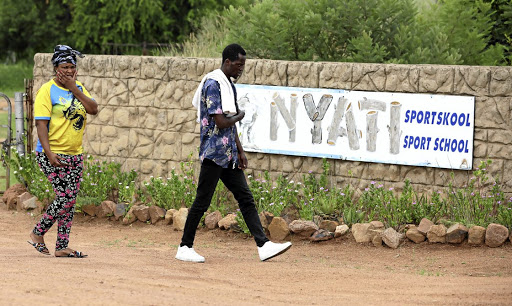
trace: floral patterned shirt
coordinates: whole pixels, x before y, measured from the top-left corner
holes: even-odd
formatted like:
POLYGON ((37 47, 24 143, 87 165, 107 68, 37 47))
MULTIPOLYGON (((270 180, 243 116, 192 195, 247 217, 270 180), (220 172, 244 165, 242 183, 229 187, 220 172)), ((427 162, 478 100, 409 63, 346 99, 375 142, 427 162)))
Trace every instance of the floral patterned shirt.
MULTIPOLYGON (((236 142, 236 136, 237 130, 235 124, 231 127, 220 129, 216 126, 213 114, 223 114, 220 92, 220 87, 218 82, 212 79, 207 79, 204 84, 201 93, 200 116, 200 142, 199 155, 201 162, 206 158, 212 160, 218 165, 224 168, 232 166, 231 162, 237 163, 238 157, 238 152, 236 142)), ((232 84, 233 89, 236 102, 236 87, 232 84)), ((239 108, 235 101, 237 109, 239 108)))

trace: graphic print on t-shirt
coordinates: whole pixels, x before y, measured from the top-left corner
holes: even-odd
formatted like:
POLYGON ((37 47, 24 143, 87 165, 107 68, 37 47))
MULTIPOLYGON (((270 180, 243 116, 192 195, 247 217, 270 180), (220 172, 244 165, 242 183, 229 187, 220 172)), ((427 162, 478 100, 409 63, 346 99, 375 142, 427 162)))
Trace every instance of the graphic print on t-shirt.
POLYGON ((65 118, 72 121, 73 123, 73 127, 76 131, 80 131, 82 129, 84 122, 85 109, 81 103, 77 101, 77 100, 74 96, 69 104, 63 111, 64 118, 65 118))

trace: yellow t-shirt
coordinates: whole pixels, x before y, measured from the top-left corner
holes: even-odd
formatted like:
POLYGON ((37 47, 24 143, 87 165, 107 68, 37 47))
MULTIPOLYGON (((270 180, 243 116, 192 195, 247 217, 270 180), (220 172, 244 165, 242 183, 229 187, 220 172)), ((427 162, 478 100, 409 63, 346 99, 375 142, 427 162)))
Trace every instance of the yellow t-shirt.
MULTIPOLYGON (((76 99, 70 90, 58 86, 53 79, 42 85, 36 95, 34 107, 34 114, 35 120, 49 120, 48 129, 49 144, 51 149, 54 153, 59 153, 69 155, 75 155, 83 153, 82 143, 83 135, 87 119, 86 110, 80 101, 76 99)), ((91 98, 90 94, 80 82, 76 81, 77 87, 87 96, 91 98)), ((40 152, 44 151, 39 140, 35 151, 40 152)))

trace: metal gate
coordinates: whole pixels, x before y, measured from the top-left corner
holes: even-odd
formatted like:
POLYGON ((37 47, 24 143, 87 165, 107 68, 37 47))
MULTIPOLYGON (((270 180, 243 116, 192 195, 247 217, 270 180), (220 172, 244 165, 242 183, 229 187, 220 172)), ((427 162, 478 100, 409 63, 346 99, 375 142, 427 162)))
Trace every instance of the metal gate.
MULTIPOLYGON (((34 122, 33 115, 33 97, 32 93, 33 89, 33 80, 29 79, 24 79, 25 93, 15 92, 15 103, 16 107, 15 112, 16 134, 13 138, 13 129, 11 125, 12 121, 12 105, 10 99, 4 94, 0 92, 0 97, 6 100, 8 105, 7 112, 8 112, 7 125, 1 125, 0 128, 6 128, 7 132, 6 139, 0 143, 0 150, 1 148, 9 160, 11 156, 11 147, 16 146, 18 150, 19 154, 23 155, 27 152, 32 152, 33 148, 33 126, 34 122)), ((6 180, 5 187, 0 185, 0 194, 3 194, 10 186, 10 167, 3 158, 1 161, 6 171, 5 175, 0 176, 6 180)))
MULTIPOLYGON (((7 120, 7 125, 1 125, 0 128, 6 128, 7 132, 6 139, 0 143, 1 147, 0 148, 10 159, 10 150, 12 138, 12 130, 11 126, 12 118, 12 108, 10 99, 4 94, 0 92, 0 97, 6 100, 7 104, 7 113, 8 111, 7 120)), ((0 178, 5 178, 6 184, 4 189, 0 185, 0 193, 4 194, 4 191, 8 189, 10 185, 10 168, 8 164, 3 158, 2 163, 5 169, 5 175, 0 175, 0 178)))

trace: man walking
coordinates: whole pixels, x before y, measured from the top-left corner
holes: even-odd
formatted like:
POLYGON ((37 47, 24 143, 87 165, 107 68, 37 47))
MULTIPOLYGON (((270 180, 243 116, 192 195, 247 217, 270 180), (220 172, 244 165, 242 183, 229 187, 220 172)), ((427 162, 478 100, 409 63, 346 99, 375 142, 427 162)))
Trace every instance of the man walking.
POLYGON ((262 261, 267 260, 283 253, 291 247, 291 243, 273 243, 266 237, 261 224, 252 194, 247 184, 243 170, 247 168, 247 159, 240 142, 235 124, 244 118, 245 112, 239 109, 236 100, 236 89, 230 78, 239 78, 243 71, 246 59, 246 52, 239 44, 230 44, 223 50, 221 68, 208 73, 201 82, 193 98, 193 104, 198 110, 198 118, 200 125, 200 143, 199 156, 202 163, 199 178, 196 197, 188 214, 181 243, 176 254, 176 259, 184 261, 197 262, 205 262, 204 257, 198 254, 193 248, 193 244, 197 227, 202 217, 210 205, 219 178, 233 194, 237 201, 244 219, 257 244, 259 256, 262 261))

